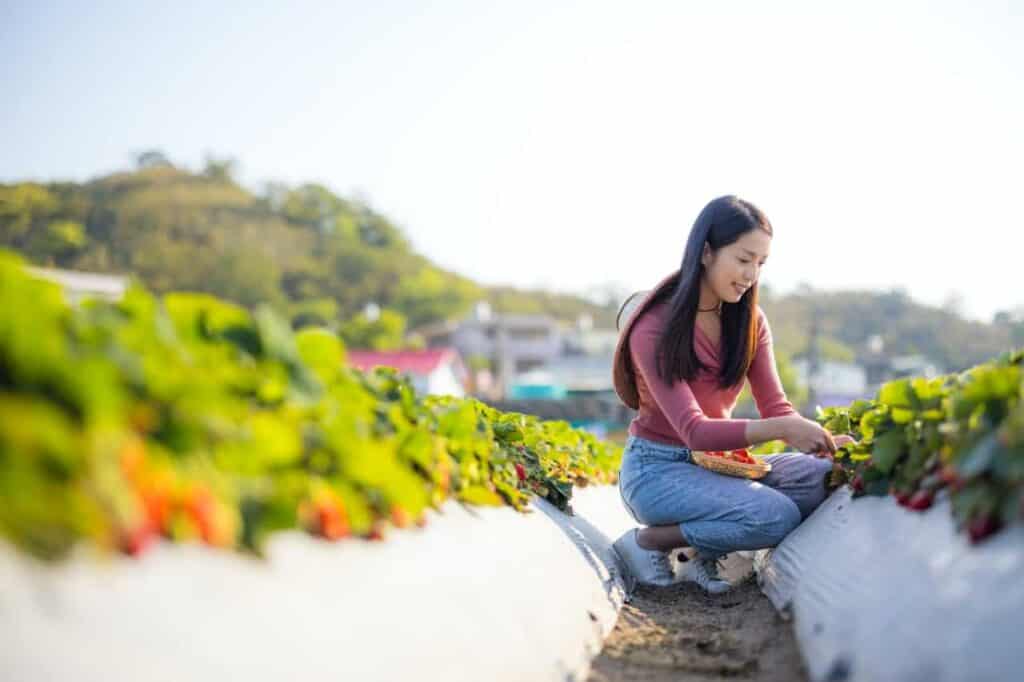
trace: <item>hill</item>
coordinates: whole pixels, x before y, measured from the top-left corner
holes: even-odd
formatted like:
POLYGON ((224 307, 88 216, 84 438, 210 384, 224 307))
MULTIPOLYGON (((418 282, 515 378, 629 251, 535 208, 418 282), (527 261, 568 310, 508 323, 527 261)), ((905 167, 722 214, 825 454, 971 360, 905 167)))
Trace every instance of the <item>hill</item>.
MULTIPOLYGON (((496 312, 549 314, 569 325, 586 313, 598 328, 611 328, 622 296, 609 295, 603 306, 578 296, 508 287, 488 287, 439 267, 415 251, 407 237, 388 219, 361 202, 346 199, 315 183, 292 187, 271 182, 260 195, 243 188, 233 178, 231 161, 209 160, 201 173, 178 168, 156 151, 140 155, 137 168, 82 183, 56 182, 0 185, 0 243, 21 252, 36 264, 101 272, 133 273, 154 293, 182 290, 207 292, 249 307, 265 301, 290 316, 295 324, 323 323, 338 326, 358 318, 369 301, 381 305, 384 330, 366 332, 400 339, 405 330, 467 313, 476 301, 487 300, 496 312)), ((862 354, 871 336, 881 336, 887 355, 921 353, 945 371, 964 369, 1024 342, 1024 315, 1005 312, 990 324, 967 321, 953 312, 916 303, 901 291, 814 291, 778 296, 765 287, 761 302, 771 320, 777 347, 784 355, 806 352, 812 321, 816 316, 822 355, 847 360, 862 354)), ((348 335, 359 337, 362 328, 348 335)))
POLYGON ((264 301, 296 317, 324 321, 352 319, 371 301, 401 315, 409 328, 465 313, 477 300, 489 300, 497 312, 544 312, 569 321, 586 312, 599 324, 610 324, 615 311, 579 297, 503 287, 489 288, 435 265, 414 250, 405 235, 387 219, 364 204, 339 197, 321 185, 307 184, 292 188, 272 183, 261 196, 244 189, 232 179, 230 163, 210 161, 200 174, 176 167, 155 152, 141 156, 138 169, 82 183, 20 183, 0 186, 0 243, 23 253, 36 264, 94 271, 135 274, 156 294, 174 290, 205 291, 250 307, 264 301))

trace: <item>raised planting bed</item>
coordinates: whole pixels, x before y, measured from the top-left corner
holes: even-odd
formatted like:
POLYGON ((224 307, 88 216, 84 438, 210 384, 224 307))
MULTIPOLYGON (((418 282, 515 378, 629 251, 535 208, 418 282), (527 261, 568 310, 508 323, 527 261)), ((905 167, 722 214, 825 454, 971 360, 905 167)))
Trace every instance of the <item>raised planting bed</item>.
POLYGON ((779 610, 794 618, 797 638, 812 680, 889 681, 1020 680, 1022 663, 1021 634, 1024 629, 1024 529, 1019 523, 979 544, 972 544, 968 535, 958 532, 946 493, 941 491, 931 509, 922 512, 905 509, 893 497, 852 498, 849 487, 840 488, 774 550, 758 552, 755 563, 761 588, 779 610))
POLYGON ((527 515, 508 507, 466 507, 451 501, 424 528, 394 532, 385 544, 352 538, 328 544, 298 532, 276 533, 268 542, 263 560, 192 544, 159 543, 140 558, 96 554, 84 547, 63 563, 44 563, 0 544, 0 581, 5 586, 0 604, 0 680, 130 681, 331 679, 346 680, 583 680, 606 635, 613 629, 625 590, 610 550, 611 541, 632 524, 611 485, 577 490, 571 517, 541 498, 533 498, 527 515))

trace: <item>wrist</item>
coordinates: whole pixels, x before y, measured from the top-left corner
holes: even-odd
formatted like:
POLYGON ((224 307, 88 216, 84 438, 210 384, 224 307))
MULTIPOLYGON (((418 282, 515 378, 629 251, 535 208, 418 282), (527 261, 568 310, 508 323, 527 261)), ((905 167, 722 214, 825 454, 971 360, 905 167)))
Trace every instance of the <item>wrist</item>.
POLYGON ((777 417, 776 432, 776 440, 782 440, 787 441, 791 440, 791 435, 792 419, 788 417, 777 417))

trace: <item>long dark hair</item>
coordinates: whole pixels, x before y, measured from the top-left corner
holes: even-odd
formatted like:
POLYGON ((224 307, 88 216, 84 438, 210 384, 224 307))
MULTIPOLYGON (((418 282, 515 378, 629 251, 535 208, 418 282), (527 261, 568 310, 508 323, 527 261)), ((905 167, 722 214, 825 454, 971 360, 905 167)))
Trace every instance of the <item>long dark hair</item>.
MULTIPOLYGON (((726 195, 710 201, 699 214, 689 234, 678 277, 657 294, 658 299, 667 300, 669 308, 668 320, 657 347, 658 374, 669 386, 678 381, 689 381, 707 367, 698 359, 693 343, 700 292, 701 277, 704 271, 702 260, 703 247, 706 242, 713 252, 736 241, 744 234, 755 229, 761 229, 773 236, 773 229, 763 212, 749 202, 732 195, 726 195)), ((758 286, 756 281, 736 303, 722 302, 721 321, 724 356, 719 377, 719 387, 732 388, 743 381, 753 360, 758 338, 757 320, 758 286)))

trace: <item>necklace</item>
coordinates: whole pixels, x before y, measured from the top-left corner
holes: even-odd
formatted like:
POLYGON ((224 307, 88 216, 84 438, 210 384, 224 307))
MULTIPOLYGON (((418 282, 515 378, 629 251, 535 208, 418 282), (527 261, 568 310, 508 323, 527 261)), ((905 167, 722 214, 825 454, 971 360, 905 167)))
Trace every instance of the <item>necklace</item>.
POLYGON ((720 313, 721 309, 721 303, 717 306, 712 308, 706 309, 702 309, 698 307, 698 311, 701 312, 709 312, 714 311, 720 313))

